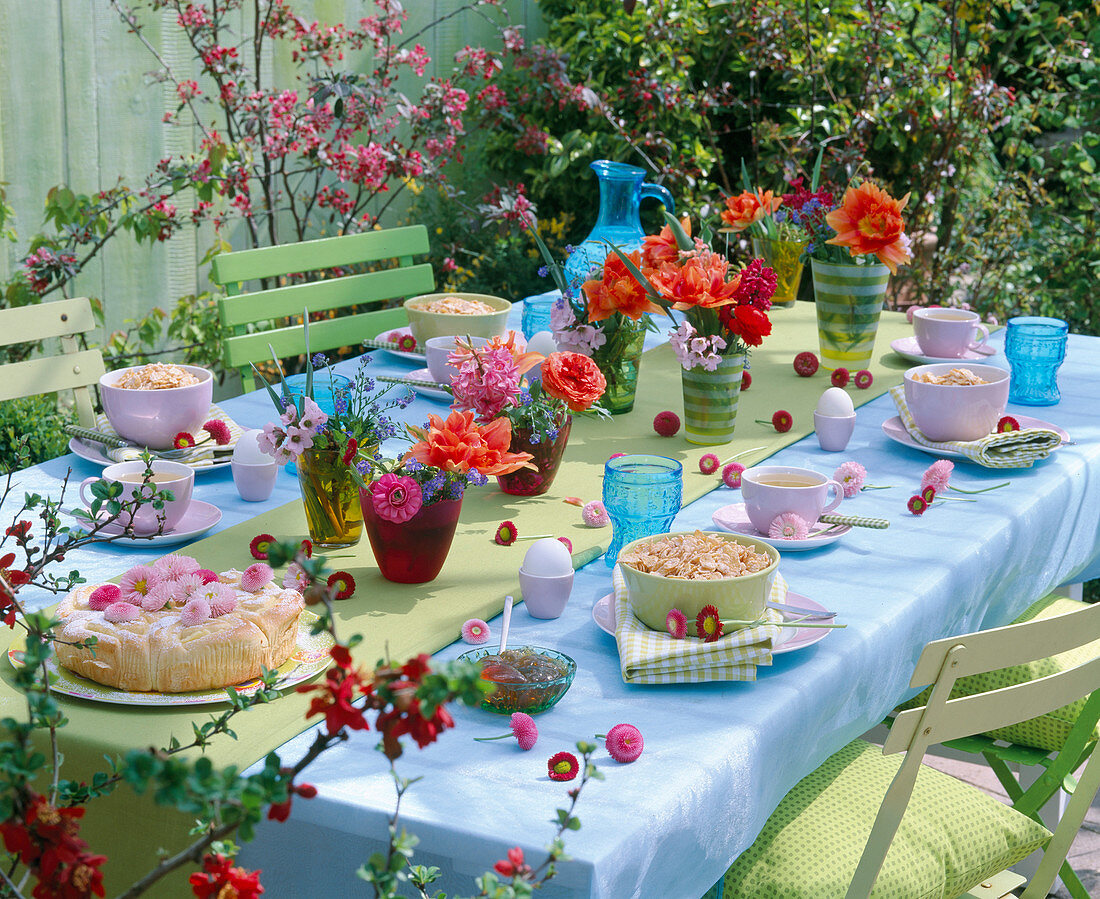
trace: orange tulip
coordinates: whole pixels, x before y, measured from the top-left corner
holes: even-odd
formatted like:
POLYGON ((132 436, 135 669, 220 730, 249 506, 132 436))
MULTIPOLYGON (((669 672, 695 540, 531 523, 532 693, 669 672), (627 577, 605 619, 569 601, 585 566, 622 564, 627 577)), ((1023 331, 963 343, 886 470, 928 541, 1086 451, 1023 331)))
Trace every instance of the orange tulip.
MULTIPOLYGON (((602 321, 619 312, 634 320, 639 320, 644 313, 661 313, 661 308, 650 301, 643 286, 636 280, 613 250, 604 261, 602 279, 586 281, 581 287, 587 299, 587 318, 589 323, 602 321)), ((641 255, 636 251, 628 256, 636 266, 640 267, 641 255)))
POLYGON ((721 220, 735 232, 740 232, 774 212, 782 205, 782 198, 773 196, 773 191, 762 192, 758 191, 744 191, 740 195, 726 198, 726 209, 721 214, 721 220))
POLYGON ((488 477, 510 473, 522 468, 535 468, 530 463, 532 454, 508 452, 511 436, 511 424, 507 418, 497 418, 483 425, 476 423, 474 411, 452 411, 445 420, 434 414, 428 415, 429 425, 427 429, 408 425, 407 430, 418 440, 403 457, 403 461, 412 458, 424 464, 445 470, 464 473, 473 469, 488 477))
POLYGON ((739 275, 735 274, 733 280, 727 281, 729 262, 716 254, 688 258, 681 266, 666 264, 650 278, 663 296, 675 304, 672 308, 683 311, 693 307, 708 308, 717 308, 736 301, 735 297, 740 281, 739 275))
MULTIPOLYGON (((672 233, 671 226, 666 224, 657 235, 650 235, 645 238, 642 251, 642 268, 644 272, 648 269, 657 269, 666 262, 676 263, 679 259, 680 251, 676 240, 672 233)), ((691 223, 688 217, 684 216, 680 223, 687 235, 691 237, 691 223)))
POLYGON ((908 192, 899 202, 870 182, 864 182, 857 188, 847 188, 841 206, 826 215, 826 221, 837 233, 827 244, 847 247, 853 255, 873 254, 896 275, 897 264, 911 261, 908 239, 905 234, 901 214, 909 198, 908 192))

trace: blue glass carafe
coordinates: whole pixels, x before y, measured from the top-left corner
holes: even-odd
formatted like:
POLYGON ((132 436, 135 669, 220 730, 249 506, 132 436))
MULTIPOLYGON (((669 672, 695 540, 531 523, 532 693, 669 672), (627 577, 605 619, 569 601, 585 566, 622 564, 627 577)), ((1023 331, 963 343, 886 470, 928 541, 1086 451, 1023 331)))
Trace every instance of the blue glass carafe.
POLYGON ((571 254, 564 267, 567 282, 574 287, 588 279, 591 268, 601 266, 611 249, 609 243, 628 253, 641 249, 645 235, 640 222, 640 204, 643 199, 651 197, 660 200, 670 214, 675 214, 675 205, 671 193, 662 186, 645 182, 645 169, 609 160, 596 160, 590 166, 597 175, 600 200, 598 219, 591 233, 571 254))

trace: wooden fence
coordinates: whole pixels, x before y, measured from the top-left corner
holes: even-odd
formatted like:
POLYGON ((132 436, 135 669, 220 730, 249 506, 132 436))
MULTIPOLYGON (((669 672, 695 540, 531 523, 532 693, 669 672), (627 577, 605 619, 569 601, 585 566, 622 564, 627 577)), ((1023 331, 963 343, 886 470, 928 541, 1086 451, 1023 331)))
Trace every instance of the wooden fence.
MULTIPOLYGON (((148 49, 127 29, 108 0, 0 0, 0 183, 6 183, 7 203, 14 208, 19 241, 0 245, 0 281, 16 270, 32 236, 42 228, 44 200, 50 188, 63 182, 77 192, 89 194, 114 185, 119 177, 136 187, 161 157, 193 149, 195 137, 188 129, 163 125, 163 111, 174 107, 174 89, 151 81, 146 74, 158 67, 148 49)), ((183 229, 167 243, 139 246, 126 235, 111 240, 76 280, 68 294, 103 298, 109 331, 155 306, 170 308, 178 297, 206 289, 206 273, 198 264, 213 239, 212 230, 183 229)), ((463 45, 485 43, 491 32, 479 18, 463 14, 442 23, 422 39, 433 60, 446 65, 463 45)), ((192 52, 172 14, 165 12, 143 33, 176 71, 196 70, 192 52)), ((357 20, 375 10, 370 0, 293 0, 292 6, 304 17, 330 23, 357 20)), ((463 4, 461 0, 405 0, 408 34, 463 4)), ((512 22, 525 27, 529 41, 542 34, 536 0, 508 0, 512 22)), ((291 67, 287 60, 271 59, 268 83, 291 84, 291 67)), ((244 247, 243 235, 228 234, 233 246, 244 247)))

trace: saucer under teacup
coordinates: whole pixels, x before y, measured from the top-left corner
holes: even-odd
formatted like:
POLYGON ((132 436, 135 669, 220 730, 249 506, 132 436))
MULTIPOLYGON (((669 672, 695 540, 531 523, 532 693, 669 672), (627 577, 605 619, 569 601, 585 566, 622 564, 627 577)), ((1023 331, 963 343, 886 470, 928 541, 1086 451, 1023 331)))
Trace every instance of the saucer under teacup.
POLYGON ((748 537, 766 542, 781 552, 806 551, 829 545, 838 540, 853 529, 848 525, 833 525, 818 521, 811 525, 807 538, 801 539, 774 538, 759 532, 750 522, 744 502, 721 507, 712 514, 712 519, 715 525, 724 531, 748 537))

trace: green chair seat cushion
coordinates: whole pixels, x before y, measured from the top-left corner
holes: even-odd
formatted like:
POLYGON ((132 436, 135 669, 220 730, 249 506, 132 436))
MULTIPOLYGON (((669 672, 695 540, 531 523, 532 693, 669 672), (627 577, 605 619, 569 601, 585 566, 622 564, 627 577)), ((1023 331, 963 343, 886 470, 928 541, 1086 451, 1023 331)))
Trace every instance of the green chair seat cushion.
MULTIPOLYGON (((834 754, 786 795, 753 844, 735 862, 724 877, 723 899, 776 899, 844 897, 886 791, 901 763, 902 755, 883 756, 881 748, 858 739, 834 754)), ((922 767, 911 799, 871 895, 875 899, 939 899, 958 896, 1045 845, 1051 834, 1046 828, 970 786, 933 769, 922 767)))
MULTIPOLYGON (((951 698, 972 695, 1029 681, 1072 668, 1100 654, 1100 640, 1074 650, 1039 660, 1029 664, 1010 667, 959 679, 952 690, 951 698)), ((1083 698, 1044 715, 1003 728, 989 731, 987 735, 992 738, 1054 752, 1062 748, 1087 699, 1083 698)), ((1061 615, 1080 609, 1085 604, 1067 598, 1048 596, 1034 603, 1013 622, 1018 623, 1061 615)), ((930 688, 898 708, 902 710, 925 705, 930 694, 930 688)), ((1093 739, 1100 739, 1100 723, 1093 731, 1093 739)))

